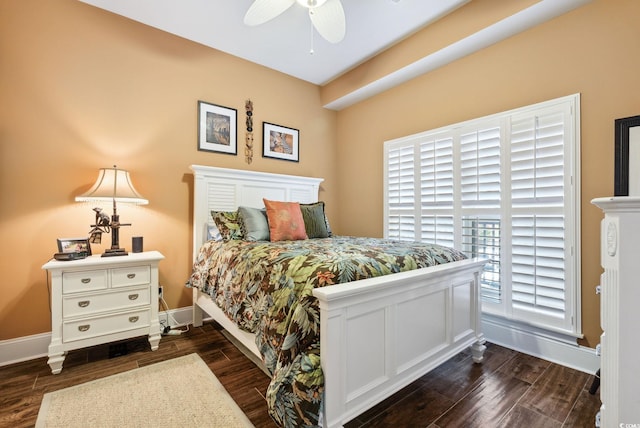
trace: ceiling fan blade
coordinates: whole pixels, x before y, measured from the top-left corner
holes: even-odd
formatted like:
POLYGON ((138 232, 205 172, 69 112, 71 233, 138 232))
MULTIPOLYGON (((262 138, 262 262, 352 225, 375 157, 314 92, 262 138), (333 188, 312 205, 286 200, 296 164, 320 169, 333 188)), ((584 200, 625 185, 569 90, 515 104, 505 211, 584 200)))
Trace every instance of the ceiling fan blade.
POLYGON ((253 4, 249 8, 246 13, 244 18, 244 22, 246 25, 253 26, 259 25, 268 21, 274 18, 282 13, 294 4, 296 0, 255 0, 253 4))
POLYGON ((346 32, 346 26, 344 10, 340 1, 341 0, 329 0, 321 6, 310 10, 310 15, 312 23, 320 35, 328 41, 332 43, 337 43, 343 40, 346 32))

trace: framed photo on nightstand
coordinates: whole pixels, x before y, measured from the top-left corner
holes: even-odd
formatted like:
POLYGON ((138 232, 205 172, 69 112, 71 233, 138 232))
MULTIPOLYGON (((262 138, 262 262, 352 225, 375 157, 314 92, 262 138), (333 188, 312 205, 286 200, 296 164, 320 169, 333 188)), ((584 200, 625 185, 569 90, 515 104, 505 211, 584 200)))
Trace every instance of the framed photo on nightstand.
POLYGON ((63 253, 77 253, 81 257, 86 257, 91 255, 91 249, 90 244, 88 238, 59 238, 57 240, 58 252, 63 253))

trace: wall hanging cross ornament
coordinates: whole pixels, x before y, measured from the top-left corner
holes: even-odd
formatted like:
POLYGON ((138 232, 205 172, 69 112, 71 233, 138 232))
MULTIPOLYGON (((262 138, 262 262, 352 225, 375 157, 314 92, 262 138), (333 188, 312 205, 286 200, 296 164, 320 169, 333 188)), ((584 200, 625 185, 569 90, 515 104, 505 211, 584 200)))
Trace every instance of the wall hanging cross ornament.
POLYGON ((253 102, 248 98, 245 102, 246 120, 246 129, 247 131, 245 137, 245 158, 247 163, 250 164, 252 163, 253 153, 253 102))

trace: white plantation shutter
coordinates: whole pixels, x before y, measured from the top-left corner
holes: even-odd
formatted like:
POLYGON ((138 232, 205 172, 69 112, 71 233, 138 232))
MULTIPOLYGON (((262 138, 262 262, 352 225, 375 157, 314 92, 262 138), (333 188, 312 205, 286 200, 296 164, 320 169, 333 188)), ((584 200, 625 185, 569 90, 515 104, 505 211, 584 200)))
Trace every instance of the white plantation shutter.
POLYGON ((564 221, 563 216, 549 216, 523 215, 513 217, 512 272, 512 295, 514 312, 518 311, 529 312, 534 319, 545 318, 554 318, 563 321, 566 309, 565 296, 565 271, 563 227, 564 221))
POLYGON ((420 189, 422 208, 435 208, 440 207, 447 208, 451 208, 453 204, 453 138, 449 137, 447 138, 433 139, 420 144, 420 189))
POLYGON ((432 242, 447 246, 454 246, 454 219, 453 215, 454 197, 453 193, 454 185, 453 158, 453 138, 449 136, 441 137, 436 136, 419 143, 420 157, 420 173, 419 177, 420 187, 421 214, 420 223, 420 236, 422 241, 432 242))
POLYGON ((552 108, 530 112, 526 115, 515 117, 511 124, 511 194, 514 211, 512 230, 512 302, 514 314, 536 321, 561 327, 566 323, 567 295, 565 288, 567 267, 565 257, 565 207, 566 177, 565 140, 566 136, 565 113, 562 109, 552 108))
POLYGON ((481 277, 481 291, 484 311, 507 318, 578 336, 580 328, 578 243, 579 232, 578 167, 579 94, 436 130, 430 131, 385 143, 386 182, 385 187, 385 236, 433 242, 460 249, 471 257, 484 257, 489 260, 481 277))
POLYGON ((502 292, 499 278, 500 272, 500 248, 501 164, 501 131, 498 123, 484 127, 473 127, 471 131, 464 129, 460 136, 460 200, 462 216, 462 249, 468 255, 474 257, 484 257, 489 260, 484 269, 481 280, 481 294, 484 300, 500 304, 502 297, 502 292), (472 215, 481 209, 482 215, 472 215))
POLYGON ((387 237, 403 240, 407 240, 411 241, 415 240, 415 206, 416 202, 415 187, 414 183, 415 177, 414 169, 415 165, 414 157, 415 149, 411 146, 405 146, 390 150, 386 154, 386 164, 387 168, 386 175, 387 186, 386 199, 386 205, 388 209, 387 216, 387 237))
POLYGON ((565 141, 564 116, 563 112, 552 111, 548 113, 514 119, 511 124, 511 187, 513 206, 553 206, 564 207, 564 149, 565 141))
POLYGON ((460 167, 461 171, 460 188, 460 196, 463 208, 477 206, 500 208, 500 127, 492 127, 487 129, 481 129, 462 134, 460 138, 460 167))
POLYGON ((435 215, 423 214, 421 217, 421 225, 420 236, 422 237, 421 241, 434 243, 450 247, 455 247, 455 236, 454 219, 453 215, 435 215))

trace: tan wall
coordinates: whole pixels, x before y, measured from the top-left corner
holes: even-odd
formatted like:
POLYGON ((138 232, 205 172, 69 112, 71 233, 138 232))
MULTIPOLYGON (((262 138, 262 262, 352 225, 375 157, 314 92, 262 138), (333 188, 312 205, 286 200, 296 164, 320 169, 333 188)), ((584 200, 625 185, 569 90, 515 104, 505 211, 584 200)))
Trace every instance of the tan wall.
MULTIPOLYGON (((320 197, 326 200, 333 229, 342 234, 382 236, 382 143, 386 140, 578 92, 582 94, 582 303, 584 344, 594 346, 599 340, 599 301, 592 289, 599 281, 599 210, 588 203, 593 198, 613 194, 613 119, 640 114, 640 101, 634 90, 640 59, 635 53, 640 37, 640 4, 635 0, 599 0, 336 114, 323 109, 320 88, 110 14, 74 0, 12 0, 0 2, 0 241, 2 245, 0 264, 0 340, 50 331, 46 276, 40 268, 55 250, 55 238, 85 235, 92 218, 90 207, 72 201, 93 182, 98 168, 116 164, 131 171, 137 189, 151 201, 146 207, 120 209, 122 219, 134 223, 130 229, 123 228, 121 242, 130 247, 131 235, 144 235, 146 249, 158 249, 167 256, 159 269, 169 305, 174 308, 190 305, 190 295, 182 286, 190 271, 191 247, 191 181, 188 166, 194 163, 326 178, 320 197), (257 146, 253 165, 247 165, 242 157, 196 151, 197 99, 238 109, 240 140, 243 135, 243 102, 249 97, 255 102, 255 124, 264 120, 301 129, 301 163, 262 159, 257 146)), ((389 52, 386 60, 375 60, 326 87, 322 94, 324 102, 390 71, 386 67, 394 60, 399 66, 414 60, 415 46, 423 46, 436 33, 440 37, 461 32, 446 25, 468 19, 468 10, 462 10, 407 40, 399 50, 389 52)), ((491 9, 482 19, 490 23, 505 12, 491 9)), ((499 0, 473 0, 468 7, 478 4, 501 5, 499 0)), ((529 4, 531 0, 509 2, 514 11, 529 4)), ((256 125, 256 140, 262 133, 256 125)))
POLYGON ((391 139, 530 104, 575 93, 581 93, 582 132, 582 190, 581 199, 582 221, 582 301, 583 330, 586 340, 582 343, 594 347, 599 341, 599 299, 594 293, 594 288, 599 282, 599 222, 602 217, 601 211, 589 203, 592 198, 612 195, 614 170, 614 119, 640 114, 640 98, 636 90, 640 56, 635 54, 640 40, 640 26, 636 25, 640 14, 640 3, 635 0, 596 0, 589 4, 546 23, 340 112, 338 118, 338 146, 340 191, 339 196, 341 227, 353 234, 381 236, 383 223, 382 210, 382 147, 385 140, 391 139))
MULTIPOLYGON (((192 177, 188 165, 200 164, 325 178, 320 196, 327 201, 330 218, 335 215, 336 176, 333 162, 336 113, 322 109, 318 87, 134 22, 74 0, 3 0, 0 4, 0 188, 0 340, 51 331, 46 274, 40 268, 56 250, 56 237, 85 237, 93 220, 92 206, 74 202, 74 197, 86 190, 95 180, 99 168, 115 164, 130 171, 136 188, 151 202, 145 207, 118 207, 122 222, 133 222, 133 226, 121 229, 121 246, 131 247, 131 235, 143 235, 145 249, 157 249, 167 257, 160 265, 160 279, 170 308, 186 307, 192 302, 184 283, 190 274, 192 177), (245 164, 242 148, 237 156, 196 151, 198 99, 238 109, 239 145, 244 141, 244 100, 253 99, 256 144, 253 164, 245 164), (300 163, 261 158, 262 120, 300 129, 300 163)), ((93 251, 103 252, 104 244, 93 251)))

